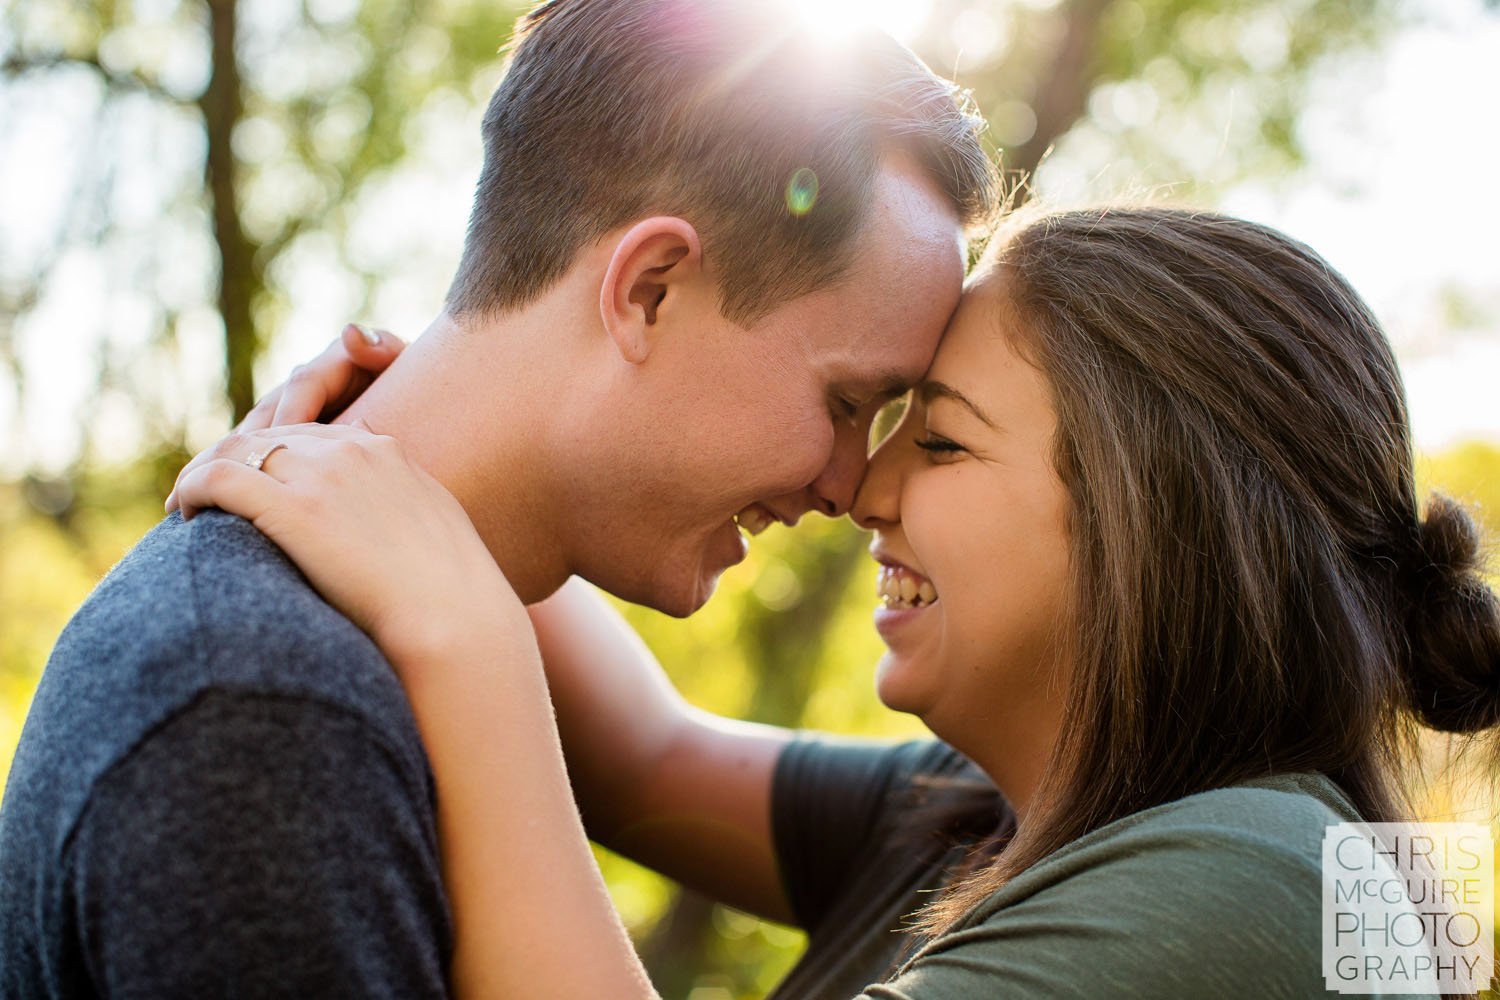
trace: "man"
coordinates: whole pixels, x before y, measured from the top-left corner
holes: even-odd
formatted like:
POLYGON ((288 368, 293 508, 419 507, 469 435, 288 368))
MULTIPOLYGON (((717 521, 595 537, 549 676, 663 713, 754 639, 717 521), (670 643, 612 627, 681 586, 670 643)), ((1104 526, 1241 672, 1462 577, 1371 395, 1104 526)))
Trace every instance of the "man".
MULTIPOLYGON (((520 597, 537 602, 576 573, 621 596, 680 616, 694 611, 745 549, 742 535, 811 511, 840 515, 853 501, 874 411, 922 375, 961 290, 964 227, 988 212, 994 177, 976 140, 977 121, 927 69, 888 39, 867 36, 832 50, 807 37, 787 11, 759 0, 551 0, 521 21, 510 66, 484 117, 485 158, 462 262, 444 312, 350 414, 394 437, 459 499, 520 597)), ((437 854, 432 779, 403 693, 378 651, 245 522, 212 513, 187 523, 169 517, 116 568, 69 624, 42 678, 0 809, 0 992, 4 997, 443 996, 451 933, 437 854)), ((257 464, 253 438, 225 446, 257 464)))

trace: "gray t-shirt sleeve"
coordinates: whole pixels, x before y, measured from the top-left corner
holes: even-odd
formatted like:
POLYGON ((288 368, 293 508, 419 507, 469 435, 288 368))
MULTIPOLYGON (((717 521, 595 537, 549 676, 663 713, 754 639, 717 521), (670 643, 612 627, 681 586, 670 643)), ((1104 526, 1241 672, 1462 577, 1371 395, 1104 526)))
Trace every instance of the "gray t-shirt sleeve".
POLYGON ((161 726, 99 780, 66 848, 63 876, 89 973, 101 996, 113 998, 294 997, 445 998, 451 931, 427 789, 409 761, 388 750, 370 723, 341 707, 301 697, 215 691, 204 695, 161 726))
POLYGON ((859 866, 863 852, 878 845, 915 774, 924 773, 955 756, 952 750, 935 741, 923 740, 895 744, 805 736, 785 746, 778 758, 772 785, 772 822, 774 843, 784 889, 799 927, 812 931, 820 926, 839 899, 859 866))

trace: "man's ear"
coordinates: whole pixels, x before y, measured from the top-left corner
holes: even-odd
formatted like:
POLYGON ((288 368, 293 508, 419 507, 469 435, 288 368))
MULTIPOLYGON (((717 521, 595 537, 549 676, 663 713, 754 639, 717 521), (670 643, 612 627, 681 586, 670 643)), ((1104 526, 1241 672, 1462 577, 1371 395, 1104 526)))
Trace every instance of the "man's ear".
POLYGON ((604 327, 625 360, 632 364, 641 364, 651 352, 659 310, 670 305, 673 295, 680 295, 684 282, 698 275, 701 267, 701 246, 695 228, 683 219, 672 217, 652 217, 636 224, 620 238, 610 259, 601 287, 600 310, 604 327))

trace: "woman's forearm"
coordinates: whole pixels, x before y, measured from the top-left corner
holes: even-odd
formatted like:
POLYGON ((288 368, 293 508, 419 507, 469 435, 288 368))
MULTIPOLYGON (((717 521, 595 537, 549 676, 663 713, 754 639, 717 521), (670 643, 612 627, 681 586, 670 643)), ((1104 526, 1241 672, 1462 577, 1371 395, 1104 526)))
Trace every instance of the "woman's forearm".
POLYGON ((575 579, 549 599, 528 609, 541 649, 570 777, 590 835, 615 850, 717 900, 784 923, 793 919, 781 882, 771 831, 770 802, 776 759, 793 734, 783 729, 727 720, 693 708, 680 696, 641 639, 592 587, 575 579))
POLYGON ((405 684, 437 780, 439 824, 444 874, 456 925, 452 981, 461 1000, 519 997, 595 997, 634 1000, 656 997, 609 897, 591 853, 569 787, 539 652, 527 618, 500 598, 476 602, 470 613, 447 616, 468 624, 447 634, 432 630, 420 638, 382 641, 405 684))
POLYGON ((548 599, 527 609, 545 662, 546 677, 574 791, 590 836, 610 845, 616 833, 642 818, 640 812, 649 803, 651 776, 689 724, 691 710, 639 637, 589 584, 574 579, 548 599))

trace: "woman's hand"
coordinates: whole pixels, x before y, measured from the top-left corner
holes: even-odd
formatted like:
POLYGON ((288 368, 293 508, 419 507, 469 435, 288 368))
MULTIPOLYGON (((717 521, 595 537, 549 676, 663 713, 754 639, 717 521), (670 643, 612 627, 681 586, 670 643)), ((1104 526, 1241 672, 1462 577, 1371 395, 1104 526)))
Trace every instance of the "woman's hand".
MULTIPOLYGON (((330 420, 349 406, 395 359, 406 346, 395 334, 348 323, 338 338, 308 364, 296 367, 286 382, 267 393, 234 429, 234 433, 244 433, 273 427, 330 420)), ((177 482, 200 465, 214 457, 217 449, 211 448, 194 457, 178 475, 177 482)), ((178 509, 178 491, 175 485, 166 502, 166 511, 178 509)))
POLYGON ((305 424, 234 433, 204 454, 180 478, 176 493, 186 519, 205 508, 217 507, 248 519, 293 559, 323 597, 373 637, 394 663, 405 661, 400 652, 443 650, 476 620, 525 622, 524 610, 456 498, 407 456, 397 440, 354 426, 305 424), (263 456, 259 469, 246 463, 254 455, 263 456))

